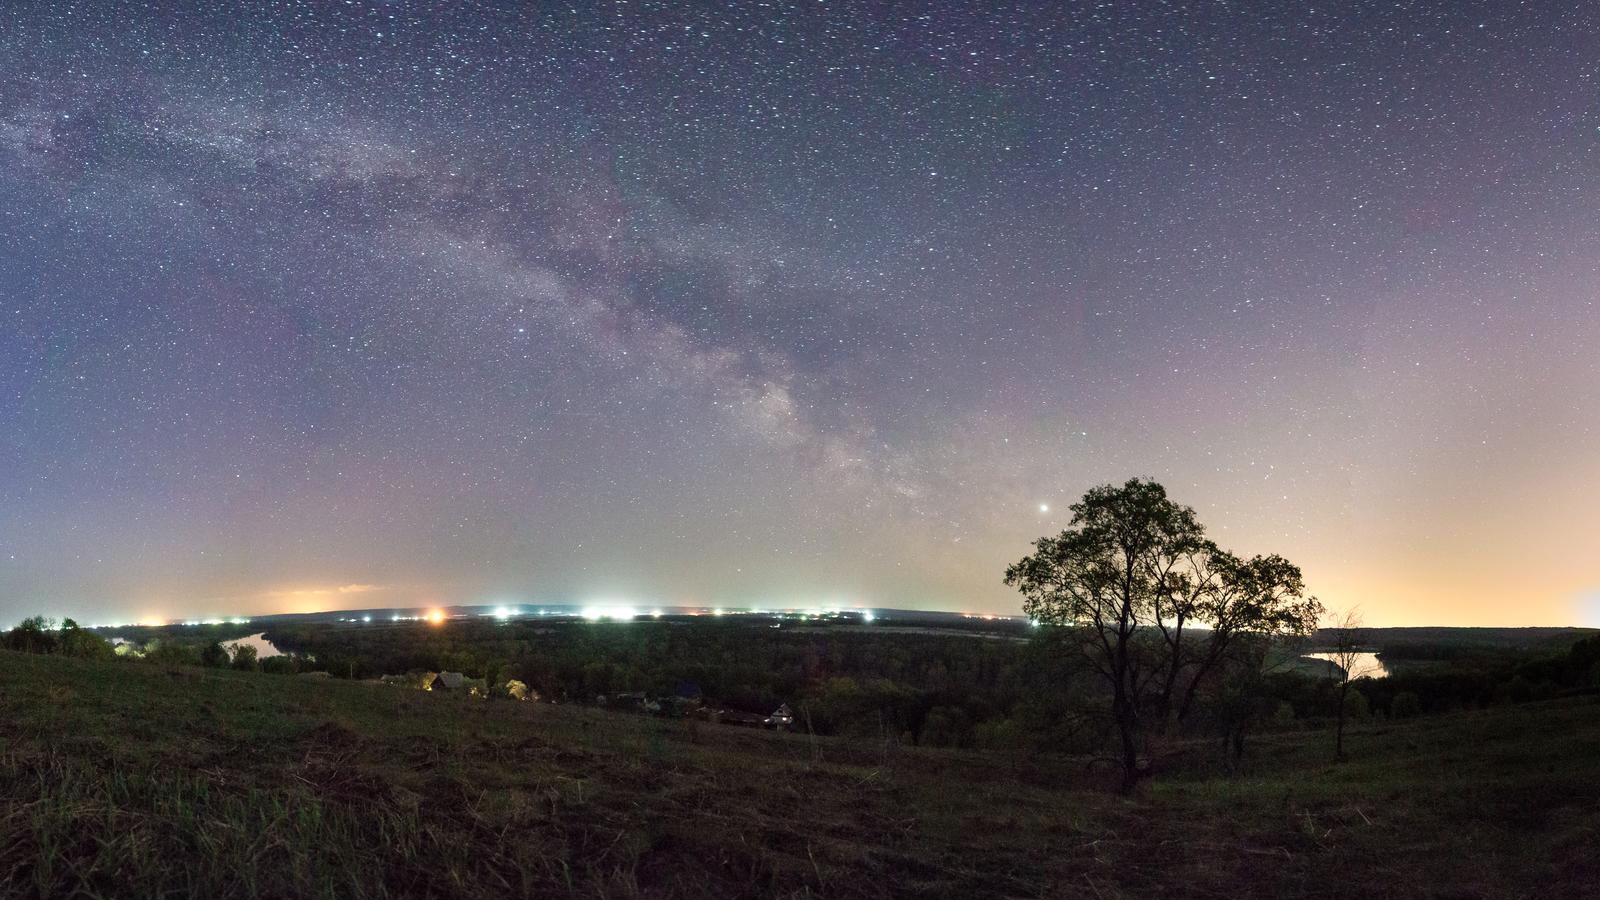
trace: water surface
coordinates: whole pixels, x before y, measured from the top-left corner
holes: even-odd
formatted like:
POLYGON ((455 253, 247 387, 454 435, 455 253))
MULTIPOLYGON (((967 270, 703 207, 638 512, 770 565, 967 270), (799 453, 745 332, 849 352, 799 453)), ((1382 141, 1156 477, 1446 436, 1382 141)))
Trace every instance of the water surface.
MULTIPOLYGON (((1391 673, 1378 658, 1377 654, 1368 652, 1356 653, 1350 674, 1351 679, 1364 677, 1379 678, 1388 677, 1391 673)), ((1308 653, 1306 657, 1322 660, 1338 665, 1336 654, 1328 653, 1308 653)))
POLYGON ((233 641, 227 642, 223 645, 231 650, 237 645, 246 645, 253 646, 256 650, 258 659, 262 659, 283 654, 270 643, 264 639, 264 632, 233 641))

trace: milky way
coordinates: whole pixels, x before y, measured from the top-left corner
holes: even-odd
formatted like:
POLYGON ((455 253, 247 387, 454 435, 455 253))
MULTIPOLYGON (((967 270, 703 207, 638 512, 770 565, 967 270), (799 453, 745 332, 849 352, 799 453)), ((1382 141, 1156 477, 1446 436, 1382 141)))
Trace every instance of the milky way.
POLYGON ((829 604, 1016 612, 1000 574, 1091 485, 1152 476, 1236 553, 1284 553, 1329 607, 1361 606, 1370 624, 1600 624, 1600 22, 1600 8, 1563 3, 1321 4, 675 3, 397 3, 264 3, 176 13, 108 3, 7 3, 0 26, 0 621, 40 612, 103 621, 421 603, 576 602, 759 606, 829 604))

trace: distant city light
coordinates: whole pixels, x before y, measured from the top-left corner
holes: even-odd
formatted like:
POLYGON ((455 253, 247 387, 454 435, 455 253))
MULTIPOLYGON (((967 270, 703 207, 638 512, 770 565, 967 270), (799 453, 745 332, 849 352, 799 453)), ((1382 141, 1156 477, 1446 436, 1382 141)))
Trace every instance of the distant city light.
POLYGON ((625 621, 635 619, 638 614, 636 608, 623 606, 614 606, 612 607, 588 607, 583 609, 581 613, 582 617, 590 621, 599 621, 603 619, 608 619, 618 621, 625 621))

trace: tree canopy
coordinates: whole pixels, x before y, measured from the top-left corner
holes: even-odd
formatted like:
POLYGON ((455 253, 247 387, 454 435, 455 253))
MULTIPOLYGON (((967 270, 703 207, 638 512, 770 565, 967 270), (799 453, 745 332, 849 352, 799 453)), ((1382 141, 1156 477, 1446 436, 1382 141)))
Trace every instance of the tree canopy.
POLYGON ((71 618, 65 619, 58 628, 53 620, 36 616, 25 619, 17 626, 0 638, 0 646, 29 653, 56 653, 83 658, 108 658, 115 655, 113 647, 101 636, 90 630, 82 628, 71 618))
POLYGON ((1140 745, 1149 719, 1186 716, 1202 683, 1242 659, 1259 667, 1262 644, 1277 636, 1309 634, 1323 610, 1315 598, 1305 598, 1300 570, 1278 555, 1241 560, 1208 540, 1193 509, 1171 501, 1160 483, 1134 478, 1122 486, 1104 485, 1091 488, 1071 509, 1074 515, 1066 531, 1037 539, 1034 553, 1007 568, 1004 581, 1024 594, 1024 613, 1042 625, 1069 626, 1090 663, 1111 689, 1111 715, 1120 739, 1124 790, 1130 790, 1140 776, 1140 745), (1195 625, 1209 629, 1198 636, 1195 625))

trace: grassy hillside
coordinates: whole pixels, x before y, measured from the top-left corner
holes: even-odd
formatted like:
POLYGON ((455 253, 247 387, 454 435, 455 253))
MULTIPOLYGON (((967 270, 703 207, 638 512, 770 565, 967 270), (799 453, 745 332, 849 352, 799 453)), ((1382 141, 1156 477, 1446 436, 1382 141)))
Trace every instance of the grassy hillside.
POLYGON ((1327 732, 1311 730, 1255 739, 1245 775, 1224 777, 1208 745, 1171 745, 1160 772, 1129 800, 1106 791, 1106 773, 1086 759, 914 748, 883 741, 846 742, 616 714, 574 706, 478 701, 350 682, 0 652, 0 892, 38 896, 185 896, 978 897, 1593 897, 1600 870, 1600 702, 1590 696, 1357 729, 1347 740, 1351 761, 1334 765, 1327 732))

